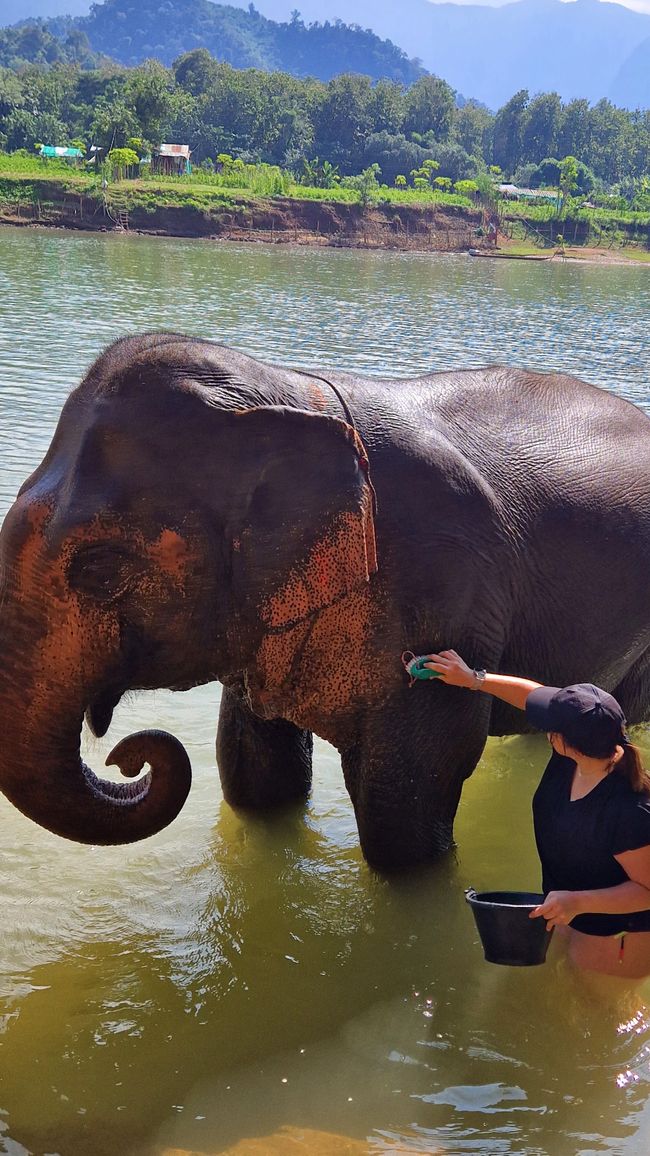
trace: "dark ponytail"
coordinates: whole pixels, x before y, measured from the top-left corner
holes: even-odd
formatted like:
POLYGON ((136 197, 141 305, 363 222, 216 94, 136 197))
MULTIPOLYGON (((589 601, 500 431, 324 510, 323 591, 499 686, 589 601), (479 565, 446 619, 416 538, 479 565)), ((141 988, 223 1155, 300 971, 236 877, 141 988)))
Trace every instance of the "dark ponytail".
POLYGON ((650 793, 650 775, 643 765, 641 753, 638 747, 626 741, 622 743, 623 755, 615 765, 614 770, 626 779, 633 791, 640 793, 646 791, 650 793))

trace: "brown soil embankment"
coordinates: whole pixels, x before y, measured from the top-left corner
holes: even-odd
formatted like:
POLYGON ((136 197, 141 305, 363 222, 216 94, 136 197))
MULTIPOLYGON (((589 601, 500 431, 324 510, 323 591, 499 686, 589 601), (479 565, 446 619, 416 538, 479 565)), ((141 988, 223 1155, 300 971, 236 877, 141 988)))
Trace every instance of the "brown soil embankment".
POLYGON ((374 205, 363 208, 358 204, 351 204, 283 198, 234 199, 190 204, 139 203, 137 197, 106 198, 75 192, 64 192, 56 185, 43 182, 35 192, 33 185, 22 197, 0 198, 0 222, 22 225, 36 225, 95 231, 127 230, 146 234, 330 246, 409 250, 460 251, 477 244, 476 230, 481 222, 481 211, 462 207, 419 204, 411 205, 374 205))
POLYGON ((289 242, 315 245, 409 250, 457 251, 466 249, 476 242, 476 230, 481 220, 481 212, 459 207, 442 209, 438 206, 418 205, 389 205, 361 207, 357 205, 284 199, 280 201, 257 201, 221 209, 216 219, 212 214, 202 222, 187 216, 187 210, 173 208, 156 214, 156 221, 146 225, 138 215, 133 217, 133 226, 155 232, 162 226, 163 232, 187 234, 197 228, 195 235, 214 236, 230 240, 257 240, 269 242, 289 242))

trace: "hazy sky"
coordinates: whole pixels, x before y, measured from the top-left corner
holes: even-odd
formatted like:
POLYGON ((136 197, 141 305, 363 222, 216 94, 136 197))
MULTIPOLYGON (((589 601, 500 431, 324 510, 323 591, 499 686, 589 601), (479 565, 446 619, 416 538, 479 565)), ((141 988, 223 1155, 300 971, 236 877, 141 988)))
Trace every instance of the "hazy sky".
MULTIPOLYGON (((84 14, 88 12, 91 0, 0 0, 0 27, 4 23, 7 15, 11 22, 31 16, 69 13, 73 15, 84 14)), ((650 15, 650 0, 620 0, 628 7, 650 15)), ((376 0, 378 8, 399 5, 399 0, 376 0)), ((498 7, 513 0, 478 0, 498 7)), ((259 10, 264 13, 264 0, 257 0, 259 10)), ((458 3, 476 3, 476 0, 452 0, 458 3)), ((341 0, 342 17, 344 20, 345 0, 341 0)), ((291 6, 300 9, 300 0, 296 0, 291 6)), ((431 2, 443 2, 443 0, 431 0, 431 2)), ((228 0, 221 0, 227 4, 228 0)))

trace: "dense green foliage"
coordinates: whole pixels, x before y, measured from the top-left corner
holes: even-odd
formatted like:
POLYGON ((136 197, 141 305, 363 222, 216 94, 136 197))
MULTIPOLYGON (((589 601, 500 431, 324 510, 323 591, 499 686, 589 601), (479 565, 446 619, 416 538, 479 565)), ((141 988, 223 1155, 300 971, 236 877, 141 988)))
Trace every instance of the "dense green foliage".
POLYGON ((425 71, 396 46, 371 32, 339 21, 305 25, 296 13, 291 21, 283 24, 264 18, 251 3, 248 10, 199 0, 107 0, 92 6, 89 17, 55 18, 45 22, 31 22, 31 30, 7 29, 0 33, 0 64, 13 65, 17 59, 50 63, 54 59, 71 59, 69 40, 81 37, 94 52, 103 54, 124 65, 133 66, 153 57, 168 65, 179 55, 198 46, 205 47, 218 58, 240 68, 280 69, 299 76, 311 75, 324 81, 343 71, 357 71, 375 78, 386 77, 410 84, 425 71), (63 54, 57 58, 50 43, 38 43, 60 37, 64 43, 63 54))
POLYGON ((0 66, 18 69, 30 63, 48 67, 58 63, 77 64, 84 68, 96 67, 102 60, 101 54, 92 51, 87 35, 70 21, 48 22, 54 26, 50 28, 45 21, 39 20, 0 29, 0 66))
POLYGON ((650 111, 629 113, 603 101, 591 107, 585 100, 563 104, 555 93, 530 98, 523 90, 494 115, 471 101, 458 107, 453 90, 442 80, 425 74, 411 85, 349 73, 325 81, 254 69, 238 70, 201 48, 177 57, 170 69, 154 59, 132 69, 110 64, 92 70, 64 62, 0 70, 0 149, 33 149, 37 143, 68 145, 75 142, 108 150, 129 147, 141 157, 163 140, 189 144, 194 166, 214 167, 218 154, 228 154, 249 162, 280 166, 301 178, 307 165, 320 170, 322 188, 378 165, 381 184, 413 186, 427 162, 436 161, 430 181, 485 180, 490 166, 498 166, 504 177, 524 184, 557 186, 563 157, 577 158, 576 190, 595 199, 607 193, 631 199, 648 196, 643 181, 650 172, 650 111))

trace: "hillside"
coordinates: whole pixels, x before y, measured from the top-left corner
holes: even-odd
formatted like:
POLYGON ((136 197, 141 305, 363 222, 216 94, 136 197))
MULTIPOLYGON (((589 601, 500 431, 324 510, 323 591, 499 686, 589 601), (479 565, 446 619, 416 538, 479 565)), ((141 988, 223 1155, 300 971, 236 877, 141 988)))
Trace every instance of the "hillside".
MULTIPOLYGON (((383 77, 407 83, 413 83, 424 70, 395 45, 359 28, 351 28, 341 23, 306 26, 296 19, 282 24, 268 19, 255 10, 215 4, 208 0, 139 0, 106 0, 93 6, 89 16, 77 18, 70 23, 75 31, 86 36, 93 52, 105 55, 124 65, 133 66, 148 58, 155 58, 168 65, 182 53, 200 47, 206 48, 216 57, 237 67, 284 71, 297 76, 312 76, 325 81, 342 72, 362 73, 376 79, 383 77)), ((47 28, 57 34, 69 35, 70 22, 55 19, 45 23, 47 28)))
MULTIPOLYGON (((556 91, 564 101, 583 98, 593 103, 607 97, 622 108, 650 108, 650 16, 601 0, 520 0, 497 7, 412 0, 400 0, 400 5, 374 0, 255 0, 232 0, 226 9, 206 0, 110 0, 94 6, 88 18, 76 17, 75 26, 87 34, 92 52, 106 54, 131 65, 150 55, 169 63, 176 55, 201 45, 239 67, 253 66, 328 79, 337 72, 354 71, 412 82, 419 73, 411 55, 456 89, 496 110, 521 88, 533 93, 556 91), (297 8, 301 19, 291 19, 297 8)), ((90 0, 2 0, 3 19, 88 10, 90 0)), ((64 22, 55 19, 48 27, 62 37, 64 22)))
POLYGON ((649 91, 650 87, 650 36, 634 49, 634 50, 624 62, 615 78, 610 90, 610 95, 613 102, 627 108, 650 107, 649 91))
MULTIPOLYGON (((342 18, 393 40, 410 55, 417 56, 427 69, 445 78, 452 86, 496 109, 522 87, 532 92, 557 91, 563 99, 585 98, 594 102, 607 96, 626 106, 650 106, 650 68, 638 71, 633 55, 637 47, 650 36, 650 17, 613 3, 586 0, 564 3, 559 0, 525 0, 496 7, 411 0, 381 4, 374 0, 257 0, 257 8, 275 19, 286 19, 295 6, 305 21, 342 18)), ((231 0, 243 8, 249 0, 231 0)))

